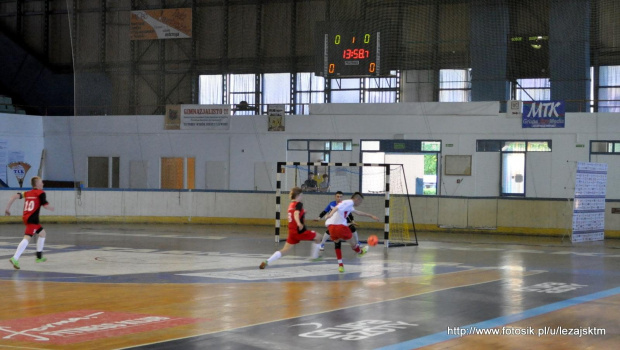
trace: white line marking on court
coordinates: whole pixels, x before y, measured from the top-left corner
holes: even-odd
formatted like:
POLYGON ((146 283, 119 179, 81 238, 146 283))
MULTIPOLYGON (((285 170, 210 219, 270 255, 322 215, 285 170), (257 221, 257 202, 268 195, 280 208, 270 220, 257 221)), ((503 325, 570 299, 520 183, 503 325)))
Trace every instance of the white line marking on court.
POLYGON ((30 347, 18 346, 14 346, 2 344, 2 348, 5 349, 17 349, 36 350, 49 350, 49 348, 38 348, 30 347))
POLYGON ((108 232, 99 231, 95 232, 91 231, 89 232, 68 232, 65 234, 80 235, 94 235, 117 236, 121 236, 125 237, 129 236, 134 237, 140 237, 163 238, 188 239, 198 239, 215 240, 219 240, 227 238, 223 236, 185 236, 181 234, 177 235, 164 235, 146 234, 130 233, 108 232))

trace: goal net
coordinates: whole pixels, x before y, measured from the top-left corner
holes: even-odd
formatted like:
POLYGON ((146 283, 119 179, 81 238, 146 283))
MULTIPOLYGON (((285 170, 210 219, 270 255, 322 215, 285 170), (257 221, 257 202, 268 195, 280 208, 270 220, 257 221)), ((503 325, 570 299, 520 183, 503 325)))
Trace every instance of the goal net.
POLYGON ((317 223, 313 220, 317 218, 335 198, 336 192, 343 192, 343 199, 349 199, 354 192, 361 192, 364 196, 364 201, 358 210, 377 216, 381 222, 376 222, 369 218, 359 216, 355 216, 355 222, 360 239, 363 243, 369 235, 374 234, 383 238, 382 243, 387 247, 418 245, 405 173, 402 164, 337 163, 309 162, 280 162, 277 164, 276 187, 275 242, 280 242, 280 228, 287 225, 286 211, 290 201, 288 194, 291 188, 300 186, 304 191, 304 207, 306 211, 305 221, 307 226, 322 232, 326 229, 323 221, 317 223))

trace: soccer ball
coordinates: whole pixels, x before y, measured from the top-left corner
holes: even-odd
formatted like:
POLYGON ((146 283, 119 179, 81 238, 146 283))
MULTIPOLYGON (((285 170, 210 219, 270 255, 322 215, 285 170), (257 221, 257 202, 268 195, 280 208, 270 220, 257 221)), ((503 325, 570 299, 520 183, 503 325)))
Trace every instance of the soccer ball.
POLYGON ((378 237, 375 235, 371 235, 370 237, 369 235, 367 242, 369 246, 373 246, 377 245, 378 241, 378 237))

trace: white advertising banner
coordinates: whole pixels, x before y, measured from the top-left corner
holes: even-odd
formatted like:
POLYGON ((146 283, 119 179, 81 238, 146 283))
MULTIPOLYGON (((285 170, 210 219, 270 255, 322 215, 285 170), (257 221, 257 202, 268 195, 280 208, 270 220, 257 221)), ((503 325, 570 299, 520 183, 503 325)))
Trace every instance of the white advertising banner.
POLYGON ((183 130, 201 129, 206 130, 229 130, 230 126, 230 117, 232 113, 232 109, 230 105, 181 105, 181 122, 180 129, 183 130))
POLYGON ((607 174, 607 164, 603 163, 590 163, 578 162, 575 183, 575 190, 572 229, 572 242, 581 242, 603 240, 604 236, 605 212, 605 205, 607 174))
POLYGON ((516 117, 521 118, 522 116, 522 101, 516 100, 510 100, 512 101, 508 101, 508 116, 511 117, 516 117))
POLYGON ((6 184, 8 184, 7 174, 8 156, 8 140, 4 139, 0 139, 0 169, 5 169, 2 171, 0 171, 0 180, 6 184))

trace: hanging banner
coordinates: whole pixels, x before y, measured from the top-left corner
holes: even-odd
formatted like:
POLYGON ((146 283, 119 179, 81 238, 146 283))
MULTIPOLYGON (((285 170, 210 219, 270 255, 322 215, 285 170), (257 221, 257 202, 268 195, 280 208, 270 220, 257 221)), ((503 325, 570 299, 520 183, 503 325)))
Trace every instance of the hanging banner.
POLYGON ((274 105, 268 105, 268 131, 285 131, 285 106, 282 104, 278 104, 274 105))
POLYGON ((578 162, 575 180, 575 188, 574 205, 572 225, 572 242, 580 242, 604 240, 605 206, 607 171, 608 167, 606 163, 590 163, 578 162))
POLYGON ((230 105, 181 105, 181 130, 203 129, 210 130, 229 130, 230 126, 230 118, 232 110, 230 105))
POLYGON ((522 128, 565 128, 565 101, 530 101, 528 102, 523 102, 522 124, 522 128))
POLYGON ((179 130, 181 123, 181 105, 166 105, 165 120, 165 124, 164 126, 165 130, 179 130))
MULTIPOLYGON (((7 169, 8 161, 8 140, 4 139, 0 139, 0 169, 7 169)), ((4 186, 8 184, 7 171, 0 171, 0 186, 4 186)))
POLYGON ((131 11, 130 26, 130 40, 176 39, 192 37, 192 8, 179 8, 177 9, 165 9, 153 10, 131 11))
POLYGON ((8 167, 12 170, 18 181, 20 188, 23 187, 24 178, 31 167, 31 165, 27 163, 19 161, 20 162, 13 162, 8 164, 8 167))
POLYGON ((521 118, 522 116, 522 111, 521 113, 522 107, 522 101, 516 100, 510 100, 512 101, 508 101, 508 116, 511 117, 521 118))

